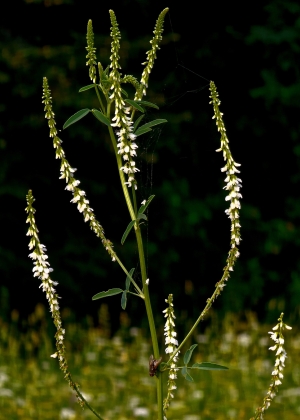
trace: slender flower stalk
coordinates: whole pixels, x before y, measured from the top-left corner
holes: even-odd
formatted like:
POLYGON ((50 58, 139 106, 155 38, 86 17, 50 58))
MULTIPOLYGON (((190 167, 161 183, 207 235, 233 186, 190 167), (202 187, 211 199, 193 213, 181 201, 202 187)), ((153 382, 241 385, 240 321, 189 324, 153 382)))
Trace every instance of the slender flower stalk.
POLYGON ((87 41, 87 45, 86 49, 88 52, 87 57, 86 55, 87 60, 86 65, 89 66, 89 76, 93 83, 96 83, 96 64, 97 66, 96 57, 96 49, 94 46, 94 36, 92 24, 92 20, 88 20, 87 31, 87 35, 86 37, 87 41))
POLYGON ((287 354, 283 346, 284 342, 284 338, 283 333, 284 329, 291 330, 291 327, 283 323, 283 314, 282 312, 278 320, 280 322, 268 333, 272 335, 270 337, 276 344, 268 349, 274 351, 276 356, 275 362, 274 369, 272 373, 272 379, 267 394, 264 399, 262 407, 258 407, 255 413, 255 417, 253 417, 249 420, 263 420, 265 411, 268 409, 278 390, 278 386, 282 384, 281 380, 283 379, 283 370, 285 366, 285 359, 287 358, 287 354))
POLYGON ((239 211, 241 207, 240 202, 241 195, 240 192, 242 180, 235 175, 240 172, 237 168, 241 165, 236 163, 232 157, 226 132, 226 129, 222 118, 223 114, 219 109, 220 102, 214 82, 210 82, 211 101, 209 102, 213 105, 214 113, 213 117, 216 121, 217 128, 221 135, 221 145, 217 152, 222 151, 225 164, 221 171, 226 173, 225 183, 226 184, 224 188, 228 193, 225 199, 226 201, 230 201, 230 206, 225 212, 231 221, 231 248, 228 254, 227 263, 224 269, 224 273, 221 280, 217 284, 217 295, 221 293, 222 289, 226 286, 226 281, 230 278, 230 273, 233 269, 235 262, 239 255, 238 247, 241 241, 240 228, 239 211))
POLYGON ((64 377, 67 381, 70 387, 75 391, 79 404, 83 407, 86 405, 95 415, 98 419, 103 420, 99 414, 95 411, 85 399, 79 390, 78 384, 73 381, 71 374, 68 369, 65 346, 64 343, 65 329, 62 328, 62 323, 59 308, 58 300, 59 298, 54 287, 58 284, 50 278, 50 273, 54 271, 50 266, 46 252, 46 246, 40 243, 39 237, 34 215, 36 211, 33 206, 34 198, 30 189, 26 198, 27 202, 27 206, 25 210, 28 215, 25 223, 29 223, 29 227, 27 235, 31 237, 29 244, 29 249, 33 251, 28 256, 33 260, 34 266, 33 271, 34 277, 38 277, 41 281, 41 288, 46 293, 46 297, 49 304, 50 310, 56 330, 55 338, 56 340, 56 353, 52 354, 50 357, 58 359, 60 368, 64 374, 64 377))
MULTIPOLYGON (((163 311, 165 317, 167 318, 164 329, 165 341, 166 347, 165 352, 168 354, 172 354, 176 349, 178 345, 178 341, 176 338, 177 334, 175 331, 175 324, 174 319, 176 318, 174 313, 173 300, 173 295, 169 293, 168 299, 164 300, 168 304, 168 308, 163 311)), ((163 404, 164 416, 170 404, 172 398, 174 398, 173 391, 177 388, 175 380, 177 379, 177 370, 178 372, 177 364, 179 352, 177 352, 175 356, 174 356, 170 365, 168 382, 167 385, 168 392, 163 404)))
POLYGON ((85 222, 89 221, 90 227, 94 232, 102 241, 103 245, 111 257, 114 262, 116 259, 116 255, 113 249, 113 246, 110 240, 106 239, 103 228, 96 219, 93 210, 89 205, 89 201, 85 197, 86 193, 77 186, 81 183, 73 175, 77 169, 71 167, 69 163, 65 157, 65 153, 62 147, 62 140, 57 135, 56 123, 54 117, 55 115, 52 109, 52 101, 51 92, 49 88, 47 78, 43 77, 43 102, 45 105, 44 110, 46 119, 48 119, 48 123, 50 130, 50 135, 53 139, 53 145, 56 150, 56 158, 61 160, 61 166, 60 170, 61 174, 60 179, 65 179, 67 184, 66 189, 72 192, 73 196, 72 202, 76 204, 79 212, 83 214, 85 222))
POLYGON ((159 45, 162 39, 163 27, 164 20, 165 16, 169 9, 170 8, 165 8, 160 14, 158 18, 153 32, 154 36, 150 43, 153 47, 146 53, 147 57, 146 62, 142 63, 145 67, 142 74, 141 81, 140 80, 141 85, 140 89, 136 93, 135 100, 141 100, 144 95, 146 95, 146 91, 148 84, 149 76, 153 68, 154 62, 157 57, 157 50, 160 50, 159 45))
MULTIPOLYGON (((214 114, 213 119, 216 119, 217 128, 221 135, 221 145, 217 152, 222 151, 225 162, 225 166, 221 170, 222 172, 226 172, 225 185, 224 189, 228 191, 229 193, 225 199, 226 201, 230 201, 230 206, 225 212, 231 220, 231 245, 226 262, 223 275, 220 281, 216 283, 214 292, 210 298, 209 297, 203 310, 187 335, 177 348, 180 349, 186 343, 193 333, 200 321, 204 319, 216 298, 220 295, 230 276, 230 272, 233 271, 234 266, 239 254, 238 246, 241 240, 239 219, 240 201, 241 196, 240 191, 242 180, 235 175, 240 172, 237 167, 241 166, 233 160, 229 145, 229 141, 227 137, 225 126, 223 121, 222 114, 219 109, 220 102, 215 84, 211 80, 210 85, 211 99, 210 104, 213 104, 214 114)), ((174 350, 167 363, 170 364, 176 354, 176 350, 174 350)))

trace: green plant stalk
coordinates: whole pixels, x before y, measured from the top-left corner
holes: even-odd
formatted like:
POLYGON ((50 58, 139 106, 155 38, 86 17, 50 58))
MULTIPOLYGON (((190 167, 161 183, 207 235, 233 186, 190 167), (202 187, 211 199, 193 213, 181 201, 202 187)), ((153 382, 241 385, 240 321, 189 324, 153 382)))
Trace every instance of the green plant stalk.
MULTIPOLYGON (((159 360, 159 350, 157 337, 153 314, 149 294, 148 285, 146 284, 147 276, 144 252, 142 237, 138 221, 137 220, 134 226, 138 248, 143 287, 143 293, 149 325, 153 348, 154 358, 159 360)), ((108 127, 110 135, 116 156, 119 175, 126 203, 132 220, 136 220, 136 212, 133 207, 125 180, 124 173, 120 169, 122 165, 121 157, 118 153, 117 144, 112 127, 108 127)), ((158 373, 158 376, 156 381, 157 387, 158 418, 158 420, 163 420, 163 398, 162 379, 162 375, 158 373)), ((109 102, 107 106, 107 118, 110 118, 110 107, 111 103, 109 102)), ((136 202, 135 191, 133 197, 136 207, 136 202)))
MULTIPOLYGON (((137 241, 141 272, 142 276, 143 288, 144 298, 146 309, 150 330, 153 348, 154 356, 155 359, 159 359, 160 356, 156 331, 152 309, 150 299, 149 293, 148 286, 146 282, 147 278, 145 259, 141 232, 139 224, 135 232, 137 241)), ((159 372, 156 378, 157 392, 158 414, 158 420, 163 420, 163 397, 162 380, 162 376, 159 372)))
POLYGON ((206 315, 209 309, 211 308, 212 304, 218 295, 219 293, 218 287, 217 286, 211 298, 207 299, 207 303, 205 307, 196 321, 184 339, 172 354, 169 359, 167 363, 167 365, 169 365, 174 357, 187 341, 191 336, 198 325, 200 321, 202 321, 206 315))

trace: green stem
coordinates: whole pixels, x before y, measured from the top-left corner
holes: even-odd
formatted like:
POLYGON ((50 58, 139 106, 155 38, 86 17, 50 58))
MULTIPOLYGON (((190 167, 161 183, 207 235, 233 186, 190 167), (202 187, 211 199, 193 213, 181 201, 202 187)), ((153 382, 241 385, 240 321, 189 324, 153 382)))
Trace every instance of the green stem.
MULTIPOLYGON (((159 360, 159 350, 157 337, 153 314, 150 299, 148 287, 146 282, 147 278, 145 259, 141 231, 137 220, 134 226, 138 248, 143 288, 143 293, 146 309, 149 325, 153 348, 154 358, 159 360)), ((112 127, 108 127, 116 157, 121 184, 128 209, 132 220, 136 220, 136 212, 133 207, 125 180, 124 173, 120 169, 122 165, 121 157, 118 153, 117 143, 115 137, 112 127)), ((163 401, 162 376, 159 372, 157 378, 156 376, 157 388, 158 416, 158 420, 163 420, 163 401)), ((108 103, 107 110, 107 117, 110 118, 110 103, 108 103)), ((133 196, 134 198, 135 206, 136 208, 136 203, 135 192, 133 196)))
POLYGON ((102 101, 97 85, 96 84, 94 85, 97 96, 100 104, 101 110, 104 113, 105 112, 105 108, 102 101))
POLYGON ((207 303, 205 307, 196 321, 189 332, 184 339, 172 354, 169 359, 167 363, 167 365, 169 365, 174 357, 187 341, 191 336, 196 328, 200 321, 202 321, 207 314, 208 310, 211 308, 212 304, 216 298, 220 293, 219 288, 219 286, 217 286, 211 298, 207 299, 207 303))
POLYGON ((129 273, 124 266, 120 260, 117 256, 116 254, 115 257, 115 258, 117 262, 118 262, 120 266, 126 274, 130 279, 132 283, 138 292, 138 296, 144 299, 144 295, 142 291, 138 286, 131 276, 130 277, 129 273))
MULTIPOLYGON (((149 294, 148 284, 146 283, 147 277, 145 259, 141 231, 138 224, 135 232, 137 241, 141 272, 142 276, 143 290, 144 294, 144 298, 146 309, 150 330, 153 348, 154 358, 157 359, 160 357, 158 343, 155 325, 149 294)), ((158 377, 156 377, 157 392, 158 412, 158 420, 163 420, 163 399, 162 378, 162 374, 158 373, 158 377)))

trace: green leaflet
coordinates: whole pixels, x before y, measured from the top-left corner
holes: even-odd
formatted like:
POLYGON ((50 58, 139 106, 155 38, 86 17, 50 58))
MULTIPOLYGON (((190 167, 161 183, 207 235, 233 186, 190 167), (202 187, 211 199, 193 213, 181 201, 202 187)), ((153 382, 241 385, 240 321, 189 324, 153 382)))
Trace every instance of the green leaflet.
POLYGON ((137 101, 135 101, 139 104, 150 107, 154 108, 159 110, 159 107, 155 104, 147 101, 139 100, 137 101))
POLYGON ((79 92, 82 92, 90 89, 96 86, 94 85, 96 84, 91 84, 86 86, 85 86, 79 89, 79 92))
POLYGON ((96 300, 101 298, 111 296, 122 293, 123 291, 122 289, 118 288, 112 288, 114 289, 109 289, 109 290, 104 292, 100 292, 93 296, 92 299, 92 300, 96 300))
POLYGON ((189 362, 191 358, 192 354, 194 350, 197 346, 197 344, 195 344, 191 346, 186 352, 184 356, 184 363, 186 366, 189 362))
POLYGON ((136 130, 139 124, 144 117, 144 114, 143 114, 139 116, 135 122, 133 128, 133 132, 136 130))
POLYGON ((137 137, 148 132, 152 131, 151 128, 144 128, 143 130, 143 126, 140 128, 135 132, 134 133, 136 136, 137 137))
POLYGON ((65 129, 69 126, 75 123, 87 115, 90 111, 90 109, 83 109, 77 112, 73 115, 64 123, 63 128, 64 129, 65 129))
POLYGON ((105 125, 110 126, 110 122, 108 118, 102 113, 96 109, 92 109, 92 112, 95 117, 100 121, 105 124, 105 125))
POLYGON ((145 132, 150 131, 151 131, 151 127, 164 123, 168 122, 167 121, 166 119, 157 119, 145 124, 136 130, 135 135, 138 136, 145 133, 145 132))
POLYGON ((126 291, 128 291, 130 287, 130 283, 131 283, 130 277, 132 278, 135 268, 132 268, 129 272, 129 276, 126 277, 125 285, 126 289, 126 291))
POLYGON ((138 214, 144 213, 147 208, 155 196, 156 195, 151 195, 148 199, 144 205, 142 205, 138 211, 138 214))
POLYGON ((137 220, 143 219, 147 221, 148 220, 146 215, 142 213, 139 213, 137 216, 137 220))
POLYGON ((192 368, 200 369, 205 370, 228 370, 228 367, 227 367, 213 363, 208 362, 204 362, 202 363, 196 363, 192 365, 192 368))
POLYGON ((186 366, 182 368, 181 371, 182 374, 186 380, 190 382, 194 382, 194 381, 190 374, 188 373, 187 368, 186 366))
POLYGON ((123 235, 121 240, 121 244, 123 245, 129 233, 136 221, 134 220, 132 220, 127 227, 123 235))
POLYGON ((127 301, 127 291, 123 291, 121 298, 121 306, 124 311, 126 309, 127 301))
POLYGON ((128 99, 125 99, 124 101, 138 110, 143 113, 145 112, 145 111, 136 101, 128 99))

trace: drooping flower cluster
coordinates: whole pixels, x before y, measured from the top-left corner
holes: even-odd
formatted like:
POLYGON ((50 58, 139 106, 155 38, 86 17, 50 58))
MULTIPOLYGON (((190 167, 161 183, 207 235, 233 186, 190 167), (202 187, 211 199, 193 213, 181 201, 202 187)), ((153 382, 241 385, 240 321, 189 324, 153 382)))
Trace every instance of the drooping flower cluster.
POLYGON ((88 21, 87 30, 87 34, 86 39, 87 37, 87 45, 86 49, 88 53, 86 57, 88 60, 86 63, 87 66, 89 66, 89 76, 93 83, 96 83, 96 66, 97 64, 95 51, 96 53, 96 49, 94 46, 94 35, 93 31, 92 22, 91 20, 88 21))
POLYGON ((144 94, 146 96, 146 89, 148 86, 148 80, 154 64, 154 60, 157 58, 156 54, 159 49, 159 44, 162 40, 163 26, 165 16, 169 9, 165 8, 160 14, 158 18, 153 32, 154 36, 150 43, 153 47, 146 53, 147 57, 146 62, 142 63, 145 67, 142 74, 141 81, 141 88, 137 91, 135 96, 135 100, 141 100, 144 94))
MULTIPOLYGON (((178 345, 178 341, 176 338, 177 334, 175 331, 175 324, 174 319, 176 318, 174 313, 173 300, 173 296, 171 293, 165 301, 168 303, 168 308, 163 311, 165 317, 167 318, 164 329, 165 341, 166 347, 165 352, 168 354, 172 354, 176 349, 178 345)), ((171 399, 174 398, 173 391, 177 388, 175 380, 177 379, 177 370, 178 372, 177 364, 179 352, 178 351, 173 358, 170 365, 169 376, 167 385, 168 389, 167 397, 164 401, 163 409, 165 413, 168 408, 170 404, 171 399)))
POLYGON ((48 119, 48 123, 50 130, 50 135, 53 139, 53 145, 56 150, 56 158, 61 160, 61 165, 60 170, 61 174, 60 179, 65 179, 67 184, 66 189, 72 192, 73 196, 72 203, 77 203, 77 207, 80 213, 83 213, 84 219, 85 222, 89 221, 90 227, 101 240, 106 249, 114 262, 116 258, 116 255, 113 249, 112 243, 105 237, 103 228, 96 219, 92 208, 89 207, 89 201, 85 197, 85 192, 78 187, 80 181, 75 179, 73 175, 76 169, 71 167, 65 156, 62 146, 62 140, 57 135, 56 124, 54 118, 55 115, 52 109, 52 99, 50 90, 48 84, 47 78, 43 77, 43 99, 45 115, 46 119, 48 119))
POLYGON ((136 154, 137 145, 134 141, 136 136, 133 132, 133 123, 129 115, 130 113, 130 107, 127 107, 122 97, 121 88, 121 76, 119 72, 120 67, 119 58, 120 41, 121 36, 115 14, 112 10, 109 11, 112 25, 111 30, 112 43, 111 46, 111 54, 110 58, 111 62, 110 66, 111 70, 110 75, 112 93, 109 98, 114 101, 115 107, 115 115, 112 119, 113 123, 110 125, 119 129, 116 132, 118 143, 117 142, 118 152, 122 157, 125 165, 120 168, 128 177, 126 183, 130 188, 133 184, 135 189, 137 189, 137 185, 134 174, 140 170, 136 168, 134 158, 136 154))
POLYGON ((53 271, 48 261, 47 262, 48 257, 46 254, 46 247, 40 243, 39 237, 34 215, 36 210, 32 206, 35 200, 30 189, 26 197, 27 203, 26 211, 28 215, 26 223, 29 223, 29 227, 27 235, 31 237, 29 244, 29 249, 33 251, 28 256, 33 260, 34 266, 33 271, 34 277, 38 277, 41 281, 42 290, 46 293, 46 297, 50 307, 50 310, 56 330, 55 338, 57 352, 50 357, 58 358, 60 369, 63 371, 65 379, 68 381, 69 385, 76 393, 79 403, 83 406, 83 401, 77 391, 77 388, 73 381, 70 373, 68 369, 65 353, 64 339, 65 331, 62 327, 62 323, 59 308, 58 300, 59 298, 54 287, 58 284, 50 278, 50 273, 53 271))
POLYGON ((269 332, 271 340, 275 341, 275 345, 269 348, 271 350, 275 352, 276 357, 275 362, 274 369, 272 373, 272 380, 268 390, 267 394, 264 399, 262 407, 257 408, 255 415, 256 416, 250 420, 263 420, 264 412, 268 409, 278 390, 277 386, 282 384, 281 380, 283 379, 283 370, 285 366, 285 359, 287 358, 287 354, 283 346, 284 342, 284 338, 283 333, 284 329, 291 330, 291 327, 283 323, 283 312, 278 320, 280 322, 269 332))
POLYGON ((241 207, 240 203, 240 199, 242 196, 240 192, 242 180, 236 176, 240 172, 237 168, 241 165, 234 161, 229 146, 229 141, 227 137, 226 130, 222 117, 223 113, 220 112, 219 108, 220 102, 214 82, 210 82, 211 101, 209 102, 213 105, 214 113, 213 119, 216 119, 217 128, 221 135, 221 146, 216 152, 222 151, 226 165, 220 170, 226 173, 225 183, 226 184, 224 188, 228 193, 225 199, 226 201, 230 201, 230 206, 225 212, 231 221, 231 248, 228 254, 227 264, 224 270, 224 275, 217 285, 219 294, 224 287, 230 275, 230 271, 233 271, 234 264, 239 255, 238 247, 241 241, 240 228, 239 211, 241 207))

